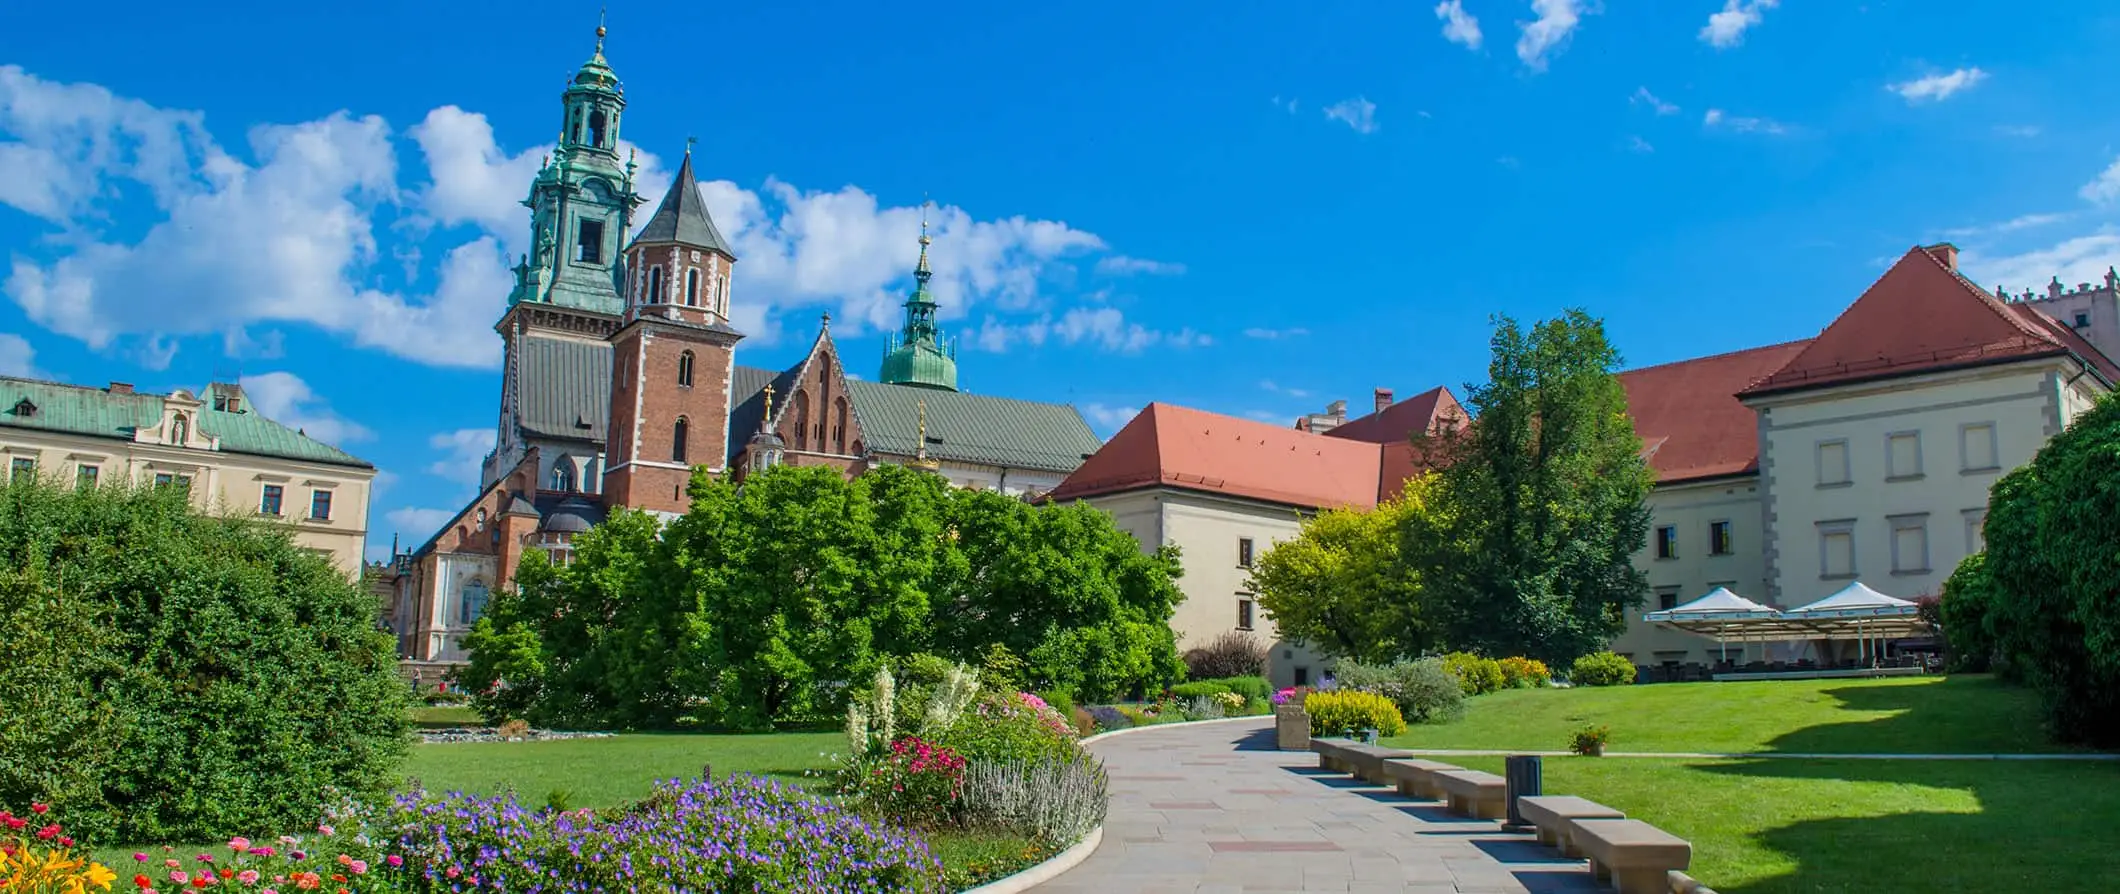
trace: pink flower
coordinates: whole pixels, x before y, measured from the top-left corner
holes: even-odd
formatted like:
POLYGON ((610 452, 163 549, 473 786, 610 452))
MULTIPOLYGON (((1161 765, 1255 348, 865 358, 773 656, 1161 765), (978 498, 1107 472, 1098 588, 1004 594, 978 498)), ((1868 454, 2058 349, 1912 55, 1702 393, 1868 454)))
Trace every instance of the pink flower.
POLYGON ((181 866, 181 862, 176 859, 172 858, 163 860, 165 866, 173 869, 181 866))
POLYGON ((147 854, 143 852, 137 852, 133 854, 133 859, 139 862, 144 862, 149 859, 147 854))
POLYGON ((393 854, 386 857, 385 863, 394 869, 402 866, 404 861, 402 857, 393 854))
POLYGON ((318 825, 318 832, 324 835, 329 836, 336 834, 333 827, 329 825, 318 825))
POLYGON ((248 839, 239 836, 230 839, 227 845, 231 851, 239 854, 249 850, 251 845, 248 839))
POLYGON ((247 885, 258 883, 261 875, 255 870, 246 869, 238 873, 236 877, 238 880, 247 885))
POLYGON ((173 883, 180 885, 188 884, 190 880, 190 874, 181 870, 172 870, 168 876, 173 883))
POLYGON ((356 874, 365 874, 368 868, 368 864, 364 861, 356 859, 350 863, 350 869, 356 874))

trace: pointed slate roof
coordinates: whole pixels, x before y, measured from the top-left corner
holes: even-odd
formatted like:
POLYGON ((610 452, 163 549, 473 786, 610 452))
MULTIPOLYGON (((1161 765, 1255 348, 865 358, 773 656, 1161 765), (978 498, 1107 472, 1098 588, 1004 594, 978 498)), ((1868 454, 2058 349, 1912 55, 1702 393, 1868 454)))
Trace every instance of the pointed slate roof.
POLYGON ((2033 358, 2077 354, 2106 376, 2112 364, 2094 350, 2081 355, 2080 339, 2071 339, 2034 310, 2003 303, 1956 272, 1950 262, 1954 249, 1913 247, 1801 352, 1779 370, 1740 393, 1747 397, 2033 358))
POLYGON ((1378 444, 1339 438, 1163 403, 1151 403, 1052 492, 1053 499, 1063 500, 1163 486, 1310 508, 1374 508, 1380 489, 1382 449, 1378 444))
POLYGON ((676 178, 654 214, 635 240, 635 244, 670 242, 713 249, 735 257, 712 220, 699 193, 688 149, 676 178))

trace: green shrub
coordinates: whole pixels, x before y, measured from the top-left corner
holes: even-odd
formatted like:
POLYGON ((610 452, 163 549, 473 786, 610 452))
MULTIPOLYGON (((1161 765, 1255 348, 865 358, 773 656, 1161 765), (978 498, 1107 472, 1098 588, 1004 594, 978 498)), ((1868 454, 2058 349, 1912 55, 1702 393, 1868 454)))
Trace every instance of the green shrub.
POLYGON ((1310 719, 1312 736, 1350 736, 1373 728, 1381 736, 1396 736, 1406 732, 1406 724, 1400 712, 1390 699, 1374 693, 1349 690, 1330 690, 1311 693, 1305 700, 1305 707, 1310 719))
POLYGON ((1550 681, 1552 675, 1546 664, 1539 660, 1520 657, 1509 657, 1498 660, 1498 666, 1503 676, 1504 688, 1536 688, 1544 686, 1550 681))
POLYGON ((1170 693, 1175 698, 1185 700, 1231 692, 1230 687, 1221 681, 1211 680, 1185 682, 1171 687, 1170 693))
POLYGON ((1187 650, 1181 657, 1189 677, 1202 680, 1221 679, 1238 676, 1253 676, 1264 674, 1269 652, 1269 646, 1253 634, 1245 631, 1228 631, 1203 646, 1187 650))
POLYGON ((1458 680, 1447 671, 1440 659, 1429 658, 1411 661, 1404 660, 1381 666, 1366 665, 1350 660, 1341 660, 1335 670, 1336 687, 1376 693, 1392 700, 1408 723, 1435 723, 1452 721, 1463 717, 1465 695, 1458 680))
POLYGON ((1444 667, 1458 682, 1464 695, 1469 696, 1491 693, 1504 687, 1505 677, 1499 663, 1492 659, 1464 652, 1455 652, 1444 656, 1442 660, 1444 667))
POLYGON ((1997 647, 1994 624, 1997 617, 1997 595, 1984 552, 1967 556, 1944 583, 1938 608, 1951 671, 1973 673, 1985 672, 1991 668, 1997 647))
POLYGON ((285 526, 197 514, 179 490, 112 487, 79 490, 20 481, 0 489, 0 804, 51 803, 83 840, 198 840, 311 824, 330 789, 357 795, 378 794, 393 782, 409 743, 411 693, 395 669, 395 643, 376 629, 375 600, 326 559, 295 546, 285 526))
POLYGON ((1271 684, 1264 676, 1248 675, 1219 678, 1212 681, 1222 684, 1227 687, 1229 691, 1245 697, 1247 700, 1253 698, 1266 699, 1274 692, 1271 684))
POLYGON ((957 662, 929 653, 916 653, 897 660, 893 664, 894 675, 901 686, 908 685, 933 686, 943 681, 957 662))
POLYGON ((1047 690, 1036 693, 1044 702, 1050 706, 1063 717, 1070 717, 1074 710, 1074 701, 1071 694, 1065 690, 1047 690))
POLYGON ((935 739, 934 744, 950 749, 970 761, 1035 761, 1066 758, 1076 750, 1074 726, 1070 720, 1036 697, 1016 692, 989 692, 981 694, 971 708, 963 713, 949 730, 935 739))
POLYGON ((1587 686, 1606 686, 1631 684, 1636 680, 1637 670, 1628 659, 1615 653, 1605 651, 1582 656, 1575 661, 1570 670, 1569 678, 1572 685, 1587 686))
POLYGON ((1272 706, 1268 699, 1254 697, 1246 700, 1242 712, 1247 715, 1260 715, 1272 713, 1272 706))

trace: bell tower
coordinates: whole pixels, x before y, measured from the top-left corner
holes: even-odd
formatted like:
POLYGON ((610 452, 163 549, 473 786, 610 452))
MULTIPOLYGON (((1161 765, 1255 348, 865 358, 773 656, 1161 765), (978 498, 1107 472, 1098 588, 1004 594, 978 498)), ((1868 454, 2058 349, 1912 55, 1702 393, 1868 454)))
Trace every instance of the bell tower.
POLYGON ((604 488, 608 504, 679 514, 690 508, 685 491, 694 466, 724 472, 730 450, 728 424, 735 345, 743 336, 727 323, 734 255, 711 219, 697 189, 689 145, 675 181, 641 233, 626 250, 622 286, 626 304, 621 326, 612 336, 612 380, 604 488))

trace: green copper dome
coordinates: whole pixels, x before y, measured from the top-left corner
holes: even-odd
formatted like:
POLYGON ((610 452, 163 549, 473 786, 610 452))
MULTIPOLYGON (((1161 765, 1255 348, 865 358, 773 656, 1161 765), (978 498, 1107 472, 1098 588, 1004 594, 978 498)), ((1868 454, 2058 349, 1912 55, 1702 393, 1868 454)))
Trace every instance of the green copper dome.
POLYGON ((927 257, 927 247, 931 242, 923 219, 920 241, 921 249, 915 273, 917 287, 905 304, 905 318, 902 330, 888 345, 878 379, 882 383, 914 386, 953 391, 958 389, 953 347, 942 339, 935 321, 937 306, 928 288, 932 276, 927 257))

